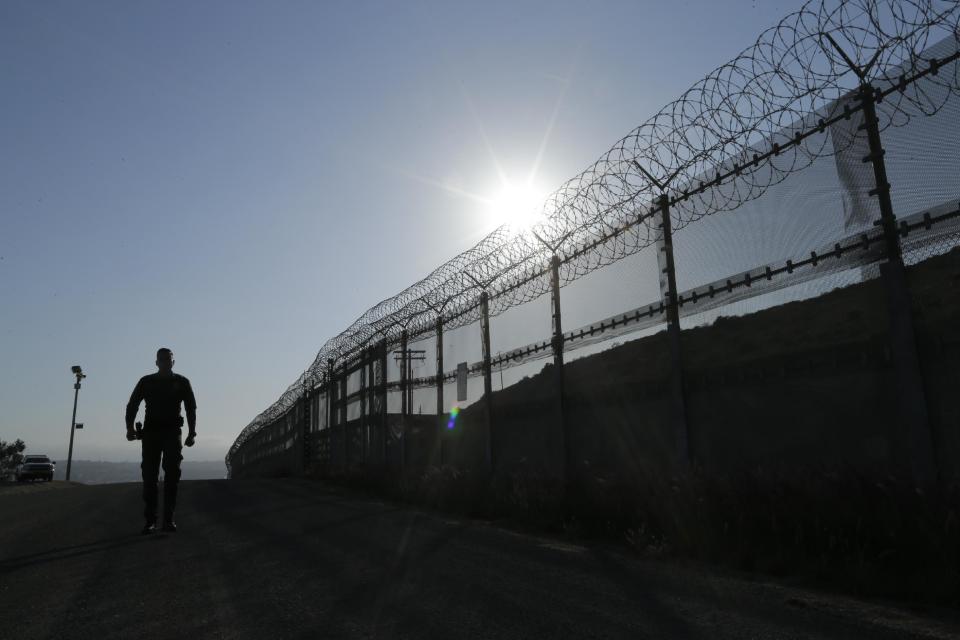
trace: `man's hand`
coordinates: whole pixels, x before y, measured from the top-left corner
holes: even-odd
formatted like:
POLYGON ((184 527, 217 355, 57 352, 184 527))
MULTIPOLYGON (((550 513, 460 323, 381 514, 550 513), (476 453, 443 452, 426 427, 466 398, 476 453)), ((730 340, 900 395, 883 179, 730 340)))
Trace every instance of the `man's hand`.
POLYGON ((136 434, 133 428, 127 428, 126 434, 126 438, 128 441, 132 441, 136 439, 136 434))
POLYGON ((188 447, 192 447, 193 446, 195 442, 196 434, 194 433, 190 433, 184 443, 184 445, 188 447))

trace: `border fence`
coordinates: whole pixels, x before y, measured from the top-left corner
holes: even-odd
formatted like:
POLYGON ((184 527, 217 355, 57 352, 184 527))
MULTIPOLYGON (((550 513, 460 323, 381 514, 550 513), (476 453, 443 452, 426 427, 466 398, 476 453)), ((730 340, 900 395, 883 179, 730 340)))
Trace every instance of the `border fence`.
MULTIPOLYGON (((960 245, 960 112, 954 99, 960 91, 960 3, 928 0, 813 0, 764 33, 735 59, 719 67, 624 138, 587 169, 558 188, 543 204, 541 222, 524 231, 501 227, 412 286, 375 306, 323 346, 306 372, 241 432, 225 458, 232 477, 300 473, 421 472, 431 466, 453 465, 491 473, 537 459, 568 483, 589 462, 642 449, 677 470, 717 457, 731 433, 702 434, 721 406, 700 393, 714 382, 713 366, 736 354, 734 345, 710 360, 706 348, 694 348, 686 330, 715 322, 724 310, 749 313, 805 299, 830 300, 832 311, 876 316, 883 379, 875 383, 894 432, 878 459, 899 458, 918 485, 934 485, 943 468, 944 424, 957 409, 934 400, 924 338, 932 329, 916 326, 917 280, 909 270, 960 245), (655 335, 656 347, 632 350, 627 374, 619 375, 614 351, 655 335), (868 302, 842 301, 829 292, 859 287, 875 292, 868 302), (653 282, 649 294, 621 285, 641 272, 653 282), (631 405, 632 415, 609 417, 595 405, 631 405), (636 413, 657 414, 657 428, 649 427, 636 413), (605 454, 592 440, 607 439, 605 454)), ((735 375, 743 379, 778 368, 782 389, 787 369, 817 350, 795 335, 781 340, 783 358, 755 357, 735 375)), ((823 345, 835 373, 842 358, 870 366, 866 335, 823 345)), ((855 406, 831 427, 857 418, 855 406)), ((821 396, 808 396, 804 404, 831 403, 821 396)), ((849 404, 859 403, 852 378, 849 404)), ((942 340, 934 351, 954 353, 942 340)))

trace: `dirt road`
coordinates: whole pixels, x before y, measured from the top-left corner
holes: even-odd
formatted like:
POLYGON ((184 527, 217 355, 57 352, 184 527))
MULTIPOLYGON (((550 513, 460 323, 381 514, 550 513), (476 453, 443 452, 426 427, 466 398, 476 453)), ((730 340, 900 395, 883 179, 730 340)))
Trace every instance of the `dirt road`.
POLYGON ((959 618, 819 594, 665 561, 644 560, 612 549, 584 547, 362 497, 304 479, 183 482, 178 534, 139 536, 139 484, 73 486, 58 490, 0 490, 0 638, 512 638, 960 638, 959 618))

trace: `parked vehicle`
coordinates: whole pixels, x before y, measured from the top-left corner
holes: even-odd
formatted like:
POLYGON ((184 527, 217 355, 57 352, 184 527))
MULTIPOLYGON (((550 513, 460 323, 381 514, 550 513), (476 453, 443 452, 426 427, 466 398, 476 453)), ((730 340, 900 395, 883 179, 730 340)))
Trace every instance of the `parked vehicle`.
POLYGON ((15 474, 18 482, 29 480, 42 479, 48 481, 52 481, 54 475, 56 462, 51 460, 47 455, 26 455, 22 463, 17 466, 15 474))

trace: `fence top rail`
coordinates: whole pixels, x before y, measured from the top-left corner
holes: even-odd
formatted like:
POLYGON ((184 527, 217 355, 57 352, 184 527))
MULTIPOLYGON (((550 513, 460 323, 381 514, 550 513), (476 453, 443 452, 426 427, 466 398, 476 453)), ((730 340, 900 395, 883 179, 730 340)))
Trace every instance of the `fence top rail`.
POLYGON ((867 94, 861 87, 875 87, 874 98, 885 102, 883 127, 908 122, 912 114, 937 113, 945 100, 917 87, 920 77, 946 90, 939 94, 950 97, 960 93, 958 74, 939 72, 946 65, 956 63, 960 21, 960 0, 811 0, 760 35, 754 44, 710 73, 619 141, 584 171, 563 184, 542 203, 540 221, 530 232, 517 233, 505 226, 495 230, 470 249, 443 264, 425 278, 368 310, 343 332, 324 343, 310 367, 270 406, 243 428, 226 459, 252 433, 286 411, 305 390, 320 383, 330 358, 338 363, 383 340, 390 347, 405 329, 411 337, 429 336, 440 318, 446 326, 463 326, 479 319, 479 293, 488 291, 492 316, 547 293, 551 257, 561 258, 561 280, 565 284, 645 248, 656 241, 659 231, 655 221, 661 195, 667 195, 674 232, 705 216, 734 209, 836 149, 819 135, 831 121, 850 116, 867 94), (930 56, 931 47, 944 40, 952 43, 944 56, 930 56))

